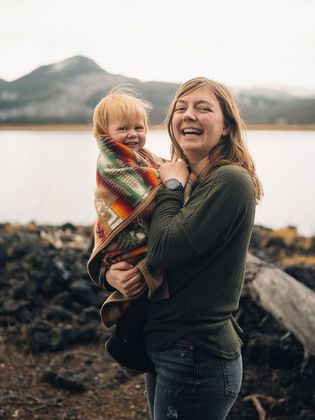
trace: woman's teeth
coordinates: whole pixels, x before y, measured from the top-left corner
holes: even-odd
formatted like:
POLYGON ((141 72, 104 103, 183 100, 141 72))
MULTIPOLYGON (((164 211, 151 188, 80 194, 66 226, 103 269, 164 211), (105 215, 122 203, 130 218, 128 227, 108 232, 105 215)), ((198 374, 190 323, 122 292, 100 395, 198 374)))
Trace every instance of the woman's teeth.
POLYGON ((184 136, 198 136, 202 134, 201 130, 195 129, 184 129, 182 132, 184 136))

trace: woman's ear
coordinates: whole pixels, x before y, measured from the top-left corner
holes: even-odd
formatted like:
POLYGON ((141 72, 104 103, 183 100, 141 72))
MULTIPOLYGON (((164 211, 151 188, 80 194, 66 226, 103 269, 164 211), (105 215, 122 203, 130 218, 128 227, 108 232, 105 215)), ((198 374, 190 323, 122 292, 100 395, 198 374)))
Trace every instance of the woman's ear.
POLYGON ((228 133, 229 135, 230 129, 229 125, 225 124, 222 132, 222 136, 226 136, 228 133))

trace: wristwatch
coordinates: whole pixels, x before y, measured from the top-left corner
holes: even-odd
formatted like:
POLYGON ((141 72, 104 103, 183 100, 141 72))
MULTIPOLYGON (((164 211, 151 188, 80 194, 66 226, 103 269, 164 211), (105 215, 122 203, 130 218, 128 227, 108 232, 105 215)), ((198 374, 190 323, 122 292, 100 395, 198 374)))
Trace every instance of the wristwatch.
POLYGON ((178 191, 182 192, 184 191, 184 187, 183 186, 179 180, 175 178, 173 178, 166 180, 164 183, 164 187, 169 190, 172 191, 178 191))

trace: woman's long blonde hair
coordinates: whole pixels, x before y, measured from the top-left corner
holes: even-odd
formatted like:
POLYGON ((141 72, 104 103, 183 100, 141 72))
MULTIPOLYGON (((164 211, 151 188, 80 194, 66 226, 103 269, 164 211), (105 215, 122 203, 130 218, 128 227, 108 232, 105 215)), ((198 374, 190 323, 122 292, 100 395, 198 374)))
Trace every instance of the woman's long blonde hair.
POLYGON ((215 168, 232 163, 243 167, 252 177, 255 189, 256 199, 258 202, 263 195, 263 191, 261 183, 257 175, 254 163, 249 153, 244 137, 245 125, 241 118, 236 102, 229 90, 223 85, 217 82, 204 77, 197 77, 187 81, 179 87, 170 106, 165 120, 172 143, 172 155, 173 159, 187 159, 176 140, 172 126, 172 120, 176 104, 179 98, 199 88, 206 86, 209 88, 210 92, 214 94, 220 105, 224 118, 224 123, 229 129, 228 134, 222 137, 217 145, 213 147, 209 154, 209 163, 205 169, 200 175, 201 180, 211 171, 215 168))

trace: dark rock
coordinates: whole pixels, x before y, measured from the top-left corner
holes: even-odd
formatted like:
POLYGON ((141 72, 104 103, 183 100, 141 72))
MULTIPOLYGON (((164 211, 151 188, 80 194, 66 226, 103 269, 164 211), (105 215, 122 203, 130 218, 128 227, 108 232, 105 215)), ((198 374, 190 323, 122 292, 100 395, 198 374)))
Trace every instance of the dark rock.
POLYGON ((304 350, 302 345, 292 338, 292 336, 289 336, 284 339, 278 339, 273 341, 269 349, 268 353, 269 359, 269 363, 270 367, 277 369, 289 369, 299 365, 303 362, 304 356, 304 350))
POLYGON ((65 264, 58 256, 54 256, 51 258, 46 258, 46 262, 41 268, 40 272, 37 271, 38 280, 38 286, 41 293, 47 298, 51 298, 69 288, 70 280, 71 282, 69 271, 66 269, 65 264))
POLYGON ((68 309, 69 309, 70 306, 73 300, 73 299, 69 291, 64 291, 53 297, 52 302, 57 305, 59 305, 68 309))
POLYGON ((2 301, 2 305, 0 305, 0 315, 6 315, 6 316, 11 318, 12 321, 17 321, 23 323, 27 323, 31 321, 32 319, 31 311, 29 306, 29 302, 27 301, 16 301, 12 299, 9 298, 9 299, 2 301))
POLYGON ((261 239, 259 235, 257 234, 255 230, 253 230, 250 240, 250 247, 254 249, 260 249, 261 247, 261 239))
POLYGON ((24 280, 15 285, 12 290, 12 297, 15 299, 30 298, 30 297, 35 295, 37 291, 36 283, 29 280, 24 280))
POLYGON ((286 249, 286 246, 284 241, 283 238, 279 237, 273 237, 269 238, 265 245, 265 249, 267 254, 268 254, 268 260, 266 261, 271 262, 276 261, 282 251, 286 249))
POLYGON ((32 324, 29 330, 28 337, 29 343, 28 343, 30 350, 34 353, 44 351, 48 351, 53 349, 52 342, 52 338, 53 332, 51 324, 43 320, 35 322, 37 323, 32 324))
POLYGON ((43 286, 42 288, 42 284, 47 276, 48 275, 44 272, 34 268, 30 274, 30 279, 36 284, 38 293, 41 293, 43 286))
POLYGON ((265 334, 271 336, 275 336, 281 337, 285 335, 287 331, 285 331, 273 317, 265 311, 259 306, 251 300, 249 296, 242 296, 240 302, 241 312, 238 321, 244 332, 241 338, 244 342, 245 346, 248 339, 253 336, 257 334, 265 334))
POLYGON ((3 290, 8 288, 9 286, 10 288, 10 281, 9 283, 8 279, 1 277, 0 284, 0 291, 4 291, 3 290))
POLYGON ((270 259, 270 257, 262 250, 254 250, 253 255, 257 257, 258 258, 262 259, 262 260, 267 262, 271 262, 270 259))
POLYGON ((266 246, 267 248, 272 247, 280 249, 282 249, 286 247, 285 243, 283 238, 279 237, 272 237, 267 241, 266 246))
POLYGON ((74 361, 75 361, 76 355, 72 352, 66 352, 63 354, 62 361, 62 365, 68 364, 74 361))
POLYGON ((101 320, 99 311, 94 307, 89 307, 85 309, 84 309, 80 315, 78 319, 78 322, 81 324, 85 324, 89 322, 95 322, 100 323, 100 319, 101 320))
POLYGON ((285 271, 291 276, 295 278, 308 287, 315 291, 315 267, 308 266, 300 264, 296 265, 292 265, 288 267, 287 267, 285 271))
POLYGON ((67 324, 55 329, 54 329, 51 340, 51 345, 53 350, 58 350, 58 351, 66 349, 74 345, 88 344, 92 342, 96 342, 99 340, 98 333, 97 329, 94 324, 90 324, 82 326, 67 324))
POLYGON ((27 254, 32 252, 33 248, 32 244, 26 240, 25 236, 21 234, 22 235, 19 235, 16 241, 12 242, 12 243, 7 249, 6 254, 6 258, 11 259, 21 259, 27 254))
POLYGON ((66 324, 54 329, 52 336, 51 342, 52 348, 53 350, 57 351, 63 350, 70 347, 73 343, 73 337, 75 326, 74 326, 70 324, 66 324))
POLYGON ((33 321, 34 317, 31 309, 28 307, 28 303, 23 306, 22 306, 18 312, 17 314, 16 312, 15 319, 19 322, 25 324, 27 324, 33 321))
POLYGON ((66 230, 68 229, 72 231, 75 231, 76 229, 76 227, 72 224, 68 222, 64 224, 61 227, 62 230, 66 230))
POLYGON ((74 280, 74 281, 78 279, 82 280, 92 285, 93 284, 90 279, 87 272, 86 267, 86 262, 83 262, 81 258, 77 258, 79 257, 77 255, 75 259, 72 264, 70 268, 71 276, 74 280))
POLYGON ((75 334, 74 337, 74 344, 88 344, 92 342, 97 342, 98 340, 98 332, 96 327, 95 329, 95 325, 93 322, 92 324, 88 324, 81 327, 77 329, 75 334))
POLYGON ((0 315, 10 315, 15 313, 18 311, 19 307, 20 304, 14 300, 9 298, 10 299, 1 299, 0 304, 0 315))
POLYGON ((67 371, 63 373, 58 375, 56 379, 56 384, 59 388, 63 388, 70 391, 75 392, 83 392, 87 390, 87 388, 83 382, 83 379, 78 375, 72 372, 67 372, 67 371))
POLYGON ((290 369, 300 365, 303 362, 304 354, 303 346, 300 344, 291 336, 283 338, 277 335, 273 335, 255 332, 250 335, 245 347, 244 352, 249 361, 257 363, 267 363, 271 368, 278 369, 290 369))
POLYGON ((281 418, 282 415, 285 415, 285 410, 286 412, 284 405, 278 404, 280 405, 275 404, 271 406, 269 411, 268 413, 270 416, 271 417, 276 419, 281 418))
POLYGON ((71 284, 70 289, 72 295, 74 299, 78 301, 80 303, 86 306, 92 306, 96 304, 96 297, 94 293, 93 294, 89 283, 83 280, 77 280, 71 284))
POLYGON ((93 364, 95 360, 95 357, 91 356, 93 357, 87 358, 84 362, 84 364, 87 366, 89 366, 93 364))
POLYGON ((3 419, 9 418, 10 414, 9 416, 9 412, 2 409, 0 409, 0 418, 3 419))
MULTIPOLYGON (((42 379, 61 389, 67 389, 73 392, 82 392, 102 378, 95 375, 93 364, 103 359, 95 360, 95 352, 90 352, 91 344, 105 342, 112 330, 104 328, 100 320, 99 307, 105 297, 105 292, 100 290, 91 282, 86 271, 86 263, 94 244, 91 240, 89 251, 71 248, 72 234, 85 234, 85 239, 91 236, 91 228, 83 230, 66 223, 63 227, 33 227, 28 231, 28 227, 4 226, 0 234, 0 323, 4 345, 10 342, 18 347, 19 351, 24 352, 30 349, 33 353, 47 351, 51 362, 42 379), (56 239, 60 238, 65 245, 62 249, 55 249, 48 241, 41 238, 40 234, 43 230, 56 239)), ((244 293, 241 298, 240 309, 236 315, 241 326, 244 330, 243 339, 244 376, 241 393, 229 416, 233 419, 251 420, 257 417, 257 412, 252 403, 244 403, 241 398, 254 393, 259 393, 286 400, 281 405, 262 402, 269 418, 314 420, 315 402, 314 387, 315 363, 312 357, 302 372, 303 347, 291 336, 287 336, 278 322, 257 305, 244 293)), ((286 264, 291 255, 294 261, 294 252, 311 256, 311 250, 305 248, 310 241, 293 241, 293 245, 287 246, 282 238, 274 237, 273 230, 255 226, 251 243, 251 252, 266 261, 277 265, 286 264)), ((314 267, 302 265, 292 265, 285 271, 314 290, 314 267)), ((115 387, 130 379, 128 375, 118 367, 116 377, 112 377, 104 387, 115 387)), ((30 369, 34 369, 38 358, 34 357, 30 369)), ((6 411, 4 418, 8 417, 10 413, 6 411)), ((315 250, 315 236, 312 245, 315 250)))
POLYGON ((10 325, 10 321, 8 317, 4 316, 0 316, 0 326, 5 328, 9 326, 10 325))
POLYGON ((47 370, 47 371, 43 373, 42 378, 41 376, 42 381, 49 383, 59 388, 68 390, 74 392, 83 392, 87 390, 86 386, 83 382, 84 378, 74 372, 68 371, 59 372, 57 373, 51 370, 47 370))
POLYGON ((65 282, 61 275, 60 277, 58 272, 53 271, 47 273, 44 278, 40 288, 43 295, 48 298, 51 298, 55 296, 67 288, 68 284, 67 279, 65 282))
POLYGON ((5 242, 0 239, 0 267, 4 266, 6 261, 6 247, 4 243, 5 242))
POLYGON ((310 238, 311 240, 311 242, 309 250, 311 253, 315 253, 315 236, 314 236, 310 238))
POLYGON ((275 338, 270 335, 256 332, 257 333, 252 333, 247 341, 246 346, 244 350, 246 354, 247 359, 250 361, 259 363, 264 364, 268 359, 268 350, 272 344, 275 338))
POLYGON ((49 251, 43 246, 39 246, 36 248, 36 252, 33 252, 25 256, 24 258, 28 263, 32 265, 33 269, 42 269, 44 268, 46 259, 51 256, 52 252, 50 249, 49 251))
POLYGON ((57 376, 56 372, 55 372, 51 370, 47 370, 42 374, 41 379, 43 381, 51 384, 55 384, 55 381, 57 376))
POLYGON ((315 379, 314 377, 307 380, 294 383, 290 386, 289 392, 290 398, 290 406, 293 406, 302 402, 306 404, 306 406, 311 407, 315 410, 314 400, 315 386, 315 379))
POLYGON ((96 360, 88 354, 83 354, 74 350, 63 353, 62 358, 56 357, 52 359, 48 368, 42 376, 42 380, 52 384, 57 387, 75 392, 81 392, 87 390, 87 384, 94 380, 94 376, 87 367, 88 366, 96 360))
POLYGON ((50 321, 58 321, 62 322, 65 321, 69 321, 73 319, 73 316, 71 312, 60 306, 56 305, 50 305, 52 306, 48 307, 44 314, 47 320, 50 321))
POLYGON ((119 384, 122 384, 129 381, 133 376, 133 375, 124 369, 122 369, 118 364, 115 374, 115 382, 119 384))
POLYGON ((69 306, 69 310, 75 314, 80 314, 82 311, 82 305, 78 302, 74 301, 73 300, 69 306))
POLYGON ((59 259, 55 258, 54 261, 55 266, 57 271, 58 271, 58 277, 62 277, 61 278, 65 286, 67 286, 70 275, 68 270, 67 270, 65 262, 59 259))

